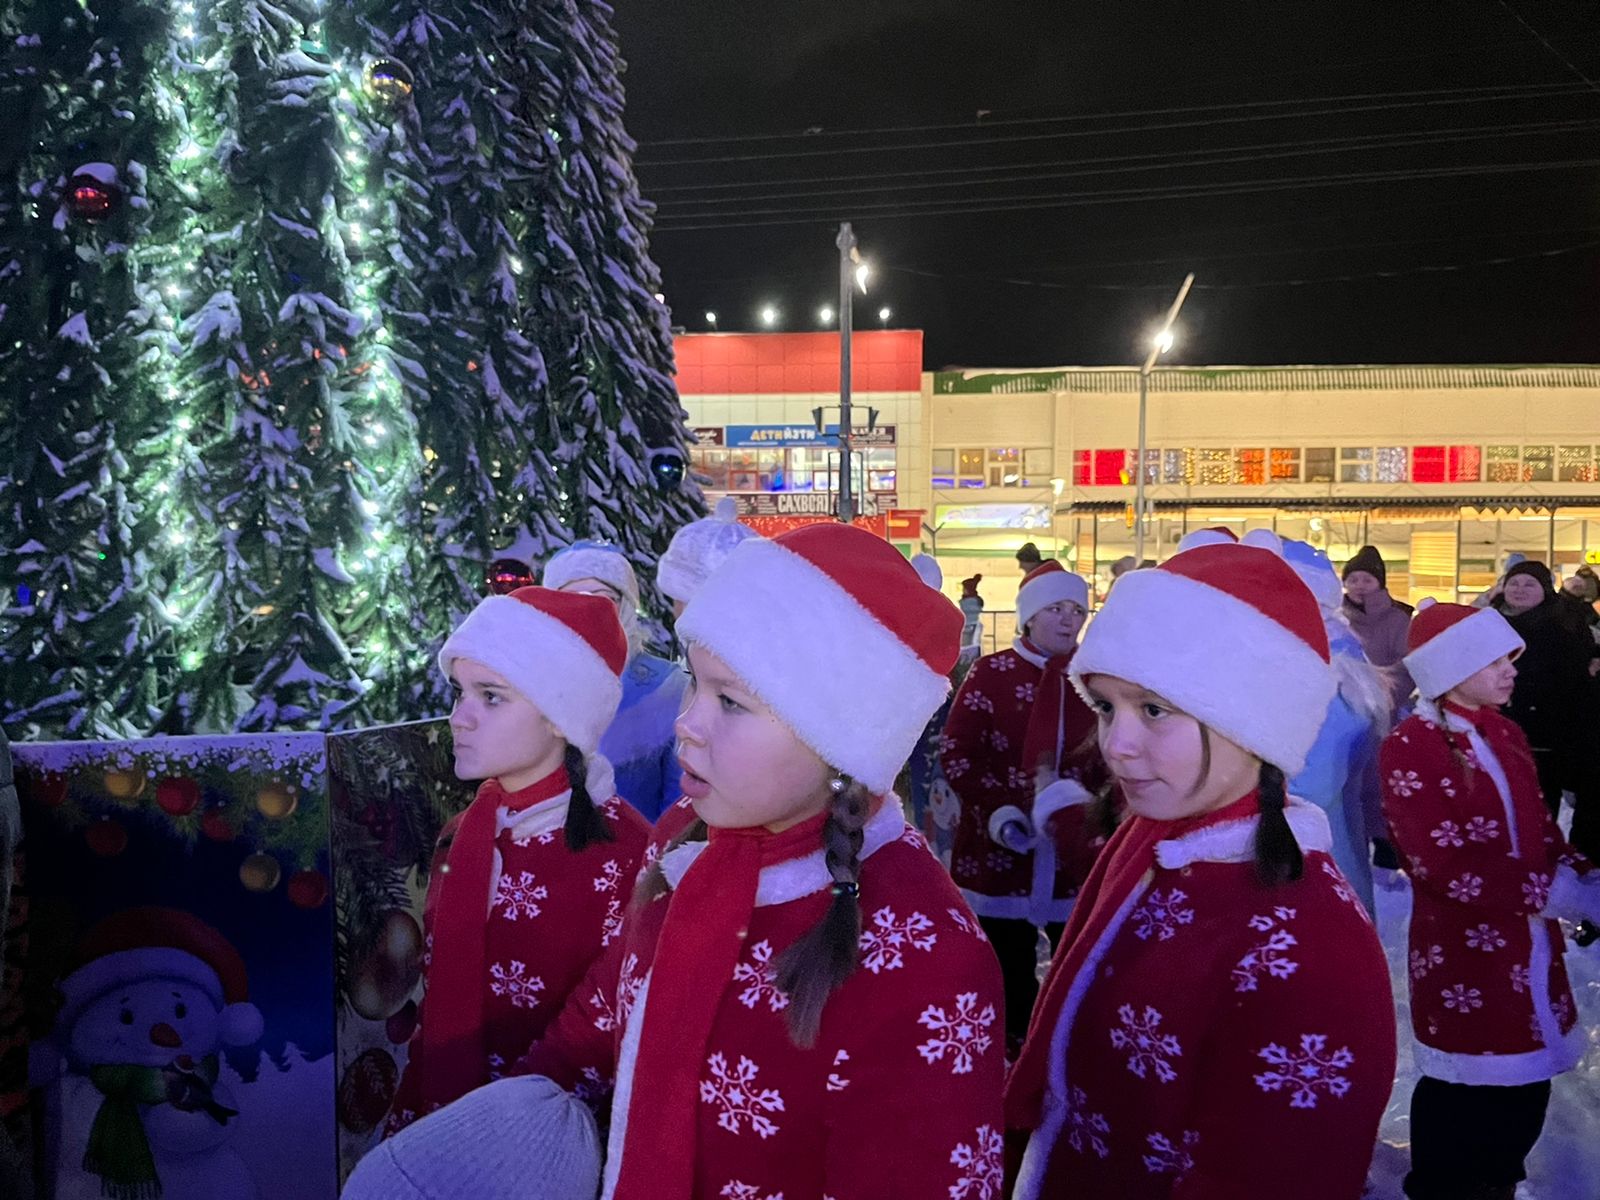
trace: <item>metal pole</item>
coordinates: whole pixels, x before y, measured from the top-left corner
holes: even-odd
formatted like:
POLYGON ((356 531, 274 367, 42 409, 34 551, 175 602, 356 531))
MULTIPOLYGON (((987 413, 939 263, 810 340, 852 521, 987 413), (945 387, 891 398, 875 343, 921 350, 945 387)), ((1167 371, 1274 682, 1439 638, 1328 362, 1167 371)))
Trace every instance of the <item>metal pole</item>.
POLYGON ((1164 349, 1164 342, 1193 284, 1195 276, 1191 271, 1185 278, 1162 324, 1153 338, 1146 358, 1140 369, 1140 389, 1138 427, 1138 447, 1136 467, 1135 532, 1135 569, 1143 565, 1146 521, 1145 502, 1145 482, 1147 471, 1146 419, 1148 380, 1156 359, 1164 349))
POLYGON ((852 372, 851 343, 853 316, 853 259, 856 246, 856 239, 850 223, 841 223, 836 242, 839 252, 840 404, 840 486, 838 496, 838 519, 844 523, 851 523, 855 514, 852 490, 851 436, 853 427, 851 409, 851 376, 852 372))

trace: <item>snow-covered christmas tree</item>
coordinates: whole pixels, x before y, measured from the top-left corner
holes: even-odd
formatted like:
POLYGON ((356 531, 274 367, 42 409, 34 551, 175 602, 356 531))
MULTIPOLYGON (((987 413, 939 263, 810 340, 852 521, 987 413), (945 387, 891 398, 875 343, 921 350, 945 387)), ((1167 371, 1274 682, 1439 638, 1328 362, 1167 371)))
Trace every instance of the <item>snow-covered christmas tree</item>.
POLYGON ((486 566, 505 551, 533 561, 578 536, 617 542, 648 580, 675 527, 700 514, 700 496, 682 474, 687 436, 672 379, 671 338, 622 120, 621 64, 606 5, 591 0, 0 0, 0 582, 0 717, 14 737, 339 727, 440 713, 444 700, 430 665, 440 639, 483 594, 486 566))

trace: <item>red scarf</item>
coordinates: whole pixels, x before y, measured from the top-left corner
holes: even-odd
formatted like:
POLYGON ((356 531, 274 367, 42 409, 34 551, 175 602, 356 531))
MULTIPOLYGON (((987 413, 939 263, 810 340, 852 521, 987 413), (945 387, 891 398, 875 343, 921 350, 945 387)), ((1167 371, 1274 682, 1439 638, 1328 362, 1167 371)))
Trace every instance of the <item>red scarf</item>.
MULTIPOLYGON (((1053 782, 1060 775, 1064 753, 1086 737, 1085 721, 1073 719, 1091 712, 1076 696, 1067 672, 1077 647, 1065 653, 1050 657, 1044 662, 1023 742, 1021 764, 1036 786, 1041 769, 1048 773, 1048 782, 1053 782), (1069 729, 1077 733, 1076 741, 1068 742, 1069 729)), ((1020 646, 1030 655, 1044 657, 1035 645, 1024 638, 1020 646)))
POLYGON ((754 910, 761 868, 812 853, 819 848, 826 813, 775 835, 764 828, 710 830, 708 845, 675 887, 657 943, 658 950, 650 975, 638 1052, 633 1072, 634 1084, 615 1200, 689 1200, 693 1187, 699 1101, 698 1088, 715 1017, 740 955, 754 910))
POLYGON ((1453 701, 1440 698, 1439 705, 1442 711, 1453 714, 1472 725, 1476 729, 1482 732, 1484 728, 1486 716, 1494 710, 1483 707, 1467 707, 1453 701))
POLYGON ((466 811, 439 876, 429 885, 438 889, 433 928, 435 933, 421 1030, 422 1100, 427 1106, 447 1104, 489 1081, 484 1035, 487 925, 499 810, 503 807, 515 812, 552 798, 569 789, 565 767, 560 767, 532 786, 508 794, 496 779, 484 782, 466 811))
POLYGON ((1059 948, 1035 1005, 1023 1050, 1008 1077, 1005 1095, 1007 1128, 1031 1131, 1039 1127, 1049 1070, 1052 1041, 1070 990, 1118 912, 1156 864, 1156 845, 1209 825, 1257 814, 1257 793, 1252 793, 1217 810, 1175 821, 1158 821, 1134 815, 1118 828, 1099 855, 1070 914, 1059 948))

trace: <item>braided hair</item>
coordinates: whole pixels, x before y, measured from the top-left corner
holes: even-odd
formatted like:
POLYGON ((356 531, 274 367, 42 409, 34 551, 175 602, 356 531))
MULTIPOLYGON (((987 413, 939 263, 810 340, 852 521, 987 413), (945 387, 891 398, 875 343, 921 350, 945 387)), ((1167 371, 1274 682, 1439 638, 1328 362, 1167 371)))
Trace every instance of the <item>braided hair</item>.
POLYGON ((594 844, 615 841, 615 835, 603 818, 587 788, 587 760, 582 750, 569 742, 564 749, 564 762, 571 791, 564 828, 564 840, 568 849, 576 853, 594 844))
POLYGON ((823 917, 780 955, 775 965, 776 985, 789 998, 788 1021, 791 1039, 797 1046, 810 1047, 816 1042, 823 1008, 833 991, 843 984, 858 967, 861 924, 859 897, 860 857, 870 798, 867 787, 842 775, 837 782, 845 785, 833 794, 823 832, 825 860, 832 882, 830 903, 823 917))
POLYGON ((1260 882, 1270 886, 1300 879, 1303 873, 1303 855, 1285 814, 1287 794, 1285 777, 1281 769, 1264 761, 1260 767, 1258 790, 1259 821, 1254 842, 1254 860, 1260 882))

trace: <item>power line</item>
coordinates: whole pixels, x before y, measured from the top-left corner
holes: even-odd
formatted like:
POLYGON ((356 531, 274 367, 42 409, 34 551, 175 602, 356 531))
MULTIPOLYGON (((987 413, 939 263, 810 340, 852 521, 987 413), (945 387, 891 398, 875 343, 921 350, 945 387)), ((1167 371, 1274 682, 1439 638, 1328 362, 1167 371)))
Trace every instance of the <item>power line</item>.
POLYGON ((936 149, 941 150, 964 145, 991 145, 1106 136, 1129 133, 1145 133, 1327 116, 1347 116, 1357 113, 1548 98, 1566 95, 1587 95, 1589 89, 1578 83, 1528 85, 1527 90, 1514 93, 1498 88, 1495 95, 1467 95, 1287 112, 1265 113, 1253 112, 1235 116, 1091 129, 1081 129, 909 143, 890 146, 876 145, 678 159, 636 160, 635 166, 641 170, 672 166, 703 166, 715 164, 778 161, 868 153, 879 154, 936 149))
POLYGON ((982 203, 937 200, 883 205, 829 206, 798 209, 757 209, 746 212, 705 215, 664 216, 655 228, 661 233, 769 225, 807 224, 842 216, 861 218, 885 218, 964 215, 983 213, 1041 210, 1166 199, 1171 200, 1344 186, 1355 183, 1380 183, 1600 167, 1598 158, 1369 172, 1350 172, 1297 178, 1149 188, 1105 189, 1085 193, 1039 194, 994 198, 982 203))
POLYGON ((1580 69, 1568 58, 1553 46, 1547 38, 1529 22, 1506 0, 1499 0, 1500 5, 1555 58, 1560 62, 1574 75, 1585 83, 1592 90, 1600 94, 1600 84, 1580 69))

